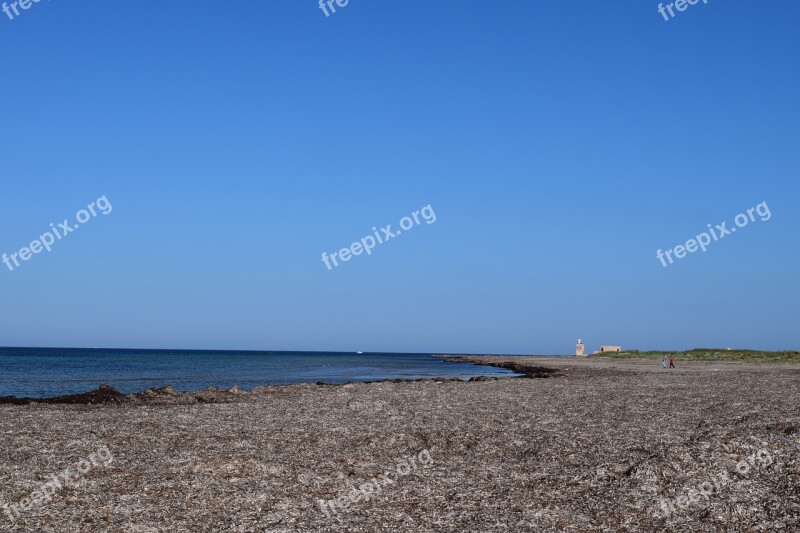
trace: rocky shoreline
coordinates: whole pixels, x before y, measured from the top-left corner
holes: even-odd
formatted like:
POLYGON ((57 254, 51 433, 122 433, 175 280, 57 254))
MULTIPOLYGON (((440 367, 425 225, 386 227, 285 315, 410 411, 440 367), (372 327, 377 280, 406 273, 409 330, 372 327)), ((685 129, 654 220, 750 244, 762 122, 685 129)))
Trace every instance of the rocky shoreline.
POLYGON ((312 384, 304 383, 276 386, 260 386, 248 391, 242 389, 235 385, 227 389, 212 387, 199 391, 178 391, 169 385, 134 393, 122 393, 109 385, 101 385, 97 389, 84 393, 45 398, 35 398, 10 396, 0 397, 0 405, 34 405, 38 404, 61 405, 120 404, 160 404, 169 403, 180 404, 232 402, 258 396, 297 388, 318 387, 341 387, 347 385, 379 383, 432 382, 439 383, 449 381, 462 382, 491 381, 505 378, 489 376, 477 376, 467 379, 438 377, 429 379, 415 379, 411 380, 393 379, 350 383, 338 385, 319 382, 312 384))

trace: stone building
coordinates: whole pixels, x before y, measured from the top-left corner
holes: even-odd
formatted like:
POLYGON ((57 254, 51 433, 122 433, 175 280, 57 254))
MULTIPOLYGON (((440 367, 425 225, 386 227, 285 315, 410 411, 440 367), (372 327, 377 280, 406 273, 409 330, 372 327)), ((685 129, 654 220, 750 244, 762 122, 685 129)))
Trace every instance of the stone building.
POLYGON ((594 353, 620 352, 621 352, 621 346, 616 346, 609 345, 605 346, 601 346, 599 351, 594 353))

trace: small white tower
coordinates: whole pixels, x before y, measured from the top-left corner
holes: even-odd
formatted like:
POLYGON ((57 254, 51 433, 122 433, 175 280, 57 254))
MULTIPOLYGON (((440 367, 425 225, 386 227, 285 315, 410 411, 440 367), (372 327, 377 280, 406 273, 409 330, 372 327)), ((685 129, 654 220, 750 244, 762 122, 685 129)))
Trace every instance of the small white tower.
POLYGON ((579 337, 576 347, 576 356, 585 356, 584 348, 584 344, 583 344, 581 339, 579 337))

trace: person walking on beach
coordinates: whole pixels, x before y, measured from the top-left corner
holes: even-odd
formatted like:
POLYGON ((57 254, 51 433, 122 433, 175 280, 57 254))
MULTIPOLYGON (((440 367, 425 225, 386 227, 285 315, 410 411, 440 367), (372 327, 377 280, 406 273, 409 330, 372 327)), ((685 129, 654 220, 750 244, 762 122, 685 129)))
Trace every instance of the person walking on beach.
POLYGON ((669 368, 676 368, 674 363, 674 359, 675 358, 671 357, 669 359, 669 368))
POLYGON ((667 356, 665 353, 662 360, 662 367, 666 369, 668 363, 667 356))

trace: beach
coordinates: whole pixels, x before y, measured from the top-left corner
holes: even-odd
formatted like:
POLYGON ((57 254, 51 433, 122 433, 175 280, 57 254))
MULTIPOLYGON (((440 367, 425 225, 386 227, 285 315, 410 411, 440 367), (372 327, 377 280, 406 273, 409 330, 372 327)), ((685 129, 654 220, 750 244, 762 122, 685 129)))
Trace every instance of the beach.
POLYGON ((800 440, 800 365, 714 362, 677 363, 678 369, 664 370, 658 361, 494 356, 461 359, 511 368, 529 375, 523 378, 478 378, 467 382, 451 379, 324 385, 308 384, 183 394, 167 388, 127 396, 105 390, 73 402, 0 404, 0 507, 0 531, 228 531, 232 532, 291 531, 792 531, 800 527, 800 448, 791 442, 800 440))

